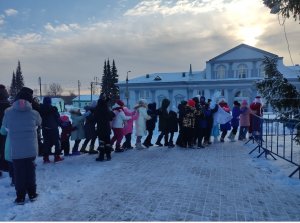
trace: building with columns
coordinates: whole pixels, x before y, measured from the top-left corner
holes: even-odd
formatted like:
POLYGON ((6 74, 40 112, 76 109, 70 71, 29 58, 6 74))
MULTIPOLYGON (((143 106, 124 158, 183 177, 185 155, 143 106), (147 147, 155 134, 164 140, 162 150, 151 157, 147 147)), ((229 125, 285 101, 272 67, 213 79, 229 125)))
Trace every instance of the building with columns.
POLYGON ((188 71, 169 73, 155 73, 147 74, 128 80, 128 82, 124 81, 118 83, 120 91, 120 97, 125 103, 128 99, 128 107, 132 108, 140 99, 146 99, 148 103, 156 101, 158 108, 164 98, 170 99, 171 103, 170 108, 177 108, 178 104, 183 100, 187 100, 197 95, 201 95, 211 99, 217 95, 225 98, 231 106, 234 100, 240 101, 244 99, 250 103, 257 95, 257 91, 254 84, 258 80, 264 78, 264 67, 262 63, 265 57, 278 57, 277 68, 286 78, 300 90, 300 84, 298 77, 300 74, 300 65, 288 66, 283 65, 283 57, 245 44, 241 44, 207 61, 204 71, 192 71, 191 64, 188 71))

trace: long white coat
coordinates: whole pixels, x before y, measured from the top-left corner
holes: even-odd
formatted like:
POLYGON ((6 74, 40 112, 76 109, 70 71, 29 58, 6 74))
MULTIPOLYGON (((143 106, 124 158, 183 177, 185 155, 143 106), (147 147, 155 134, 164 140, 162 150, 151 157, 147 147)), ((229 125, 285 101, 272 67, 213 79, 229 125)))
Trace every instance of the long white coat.
POLYGON ((137 109, 138 115, 138 117, 135 123, 136 131, 136 136, 145 136, 147 134, 146 129, 146 121, 152 118, 147 114, 147 109, 144 107, 140 107, 137 109))

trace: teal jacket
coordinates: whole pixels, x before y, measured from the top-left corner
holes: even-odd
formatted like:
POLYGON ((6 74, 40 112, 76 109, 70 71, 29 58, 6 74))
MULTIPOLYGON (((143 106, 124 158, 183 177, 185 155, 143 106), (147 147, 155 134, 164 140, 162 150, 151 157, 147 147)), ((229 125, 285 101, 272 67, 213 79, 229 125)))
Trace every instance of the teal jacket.
MULTIPOLYGON (((6 137, 5 144, 5 152, 4 157, 6 161, 8 161, 12 162, 11 155, 10 142, 8 137, 6 137)), ((4 126, 2 125, 0 130, 0 134, 5 136, 8 133, 4 126)))

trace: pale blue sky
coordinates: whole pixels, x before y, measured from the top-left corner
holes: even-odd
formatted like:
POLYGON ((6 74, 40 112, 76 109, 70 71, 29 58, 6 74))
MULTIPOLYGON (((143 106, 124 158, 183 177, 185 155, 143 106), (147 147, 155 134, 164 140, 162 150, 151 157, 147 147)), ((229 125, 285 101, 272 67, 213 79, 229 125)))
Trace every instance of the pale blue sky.
MULTIPOLYGON (((283 27, 279 25, 277 15, 271 15, 261 0, 149 0, 145 1, 131 0, 0 0, 0 82, 10 86, 12 72, 16 67, 18 59, 20 60, 26 85, 37 89, 38 77, 41 76, 44 83, 60 82, 64 89, 77 88, 77 80, 82 81, 82 90, 88 90, 89 82, 96 76, 101 77, 104 59, 115 59, 120 79, 124 81, 127 71, 131 70, 130 76, 137 76, 155 72, 165 72, 188 71, 190 63, 195 71, 204 69, 206 61, 231 48, 243 43, 269 51, 285 58, 285 65, 291 65, 284 36, 283 27)), ((292 55, 294 63, 300 63, 300 25, 291 18, 285 22, 292 55)))

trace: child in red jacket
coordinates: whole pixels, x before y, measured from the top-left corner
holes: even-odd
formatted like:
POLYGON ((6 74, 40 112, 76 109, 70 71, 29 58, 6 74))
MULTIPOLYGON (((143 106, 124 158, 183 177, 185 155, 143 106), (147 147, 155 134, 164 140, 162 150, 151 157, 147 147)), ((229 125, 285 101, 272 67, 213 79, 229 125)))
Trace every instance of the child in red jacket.
POLYGON ((60 126, 62 130, 60 137, 61 146, 61 150, 65 151, 64 152, 64 156, 69 156, 70 154, 70 141, 69 141, 71 133, 73 130, 73 128, 68 116, 64 115, 63 114, 60 118, 61 122, 61 126, 60 126))

